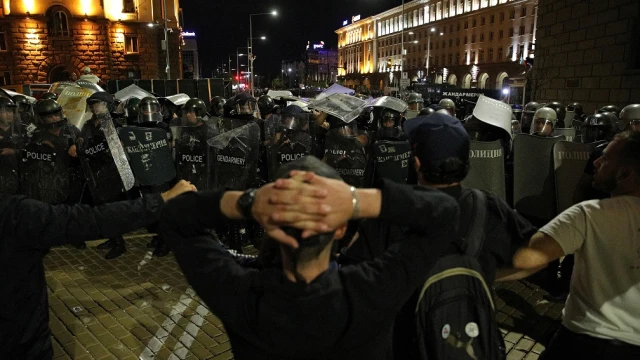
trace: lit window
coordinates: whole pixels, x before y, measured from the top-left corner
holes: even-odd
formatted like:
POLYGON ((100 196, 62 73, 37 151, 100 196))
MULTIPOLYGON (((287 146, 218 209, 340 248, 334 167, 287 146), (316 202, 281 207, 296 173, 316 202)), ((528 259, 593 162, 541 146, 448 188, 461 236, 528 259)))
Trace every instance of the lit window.
POLYGON ((488 60, 493 60, 493 48, 490 48, 488 51, 488 60))
POLYGON ((503 56, 503 48, 501 47, 499 48, 498 49, 498 57, 497 55, 498 60, 501 60, 503 56))
POLYGON ((509 30, 509 36, 512 37, 514 36, 514 30, 512 26, 509 30))
POLYGON ((126 35, 125 38, 125 53, 128 54, 136 54, 139 52, 138 49, 138 36, 126 35))
POLYGON ((135 10, 135 5, 134 0, 123 0, 123 8, 122 12, 125 13, 135 13, 136 9, 135 10))

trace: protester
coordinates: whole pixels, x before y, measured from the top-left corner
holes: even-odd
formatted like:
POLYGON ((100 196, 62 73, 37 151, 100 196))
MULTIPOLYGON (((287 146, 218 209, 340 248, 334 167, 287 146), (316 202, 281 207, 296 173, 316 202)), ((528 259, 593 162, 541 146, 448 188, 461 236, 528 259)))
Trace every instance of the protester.
POLYGON ((277 175, 278 181, 258 189, 239 192, 210 191, 181 197, 170 203, 162 217, 161 233, 168 239, 180 266, 194 290, 224 323, 237 359, 282 358, 371 359, 391 358, 390 343, 391 327, 397 312, 421 282, 432 264, 451 247, 450 234, 454 231, 457 218, 457 207, 452 198, 436 190, 424 188, 414 190, 409 186, 384 182, 380 189, 354 189, 340 180, 336 171, 314 157, 310 156, 283 165, 277 175), (376 217, 409 226, 413 231, 378 260, 338 269, 328 267, 333 243, 345 233, 347 219, 363 217, 376 217), (240 267, 204 229, 215 227, 226 220, 252 216, 264 226, 271 240, 280 242, 281 268, 269 268, 261 271, 240 267), (308 173, 296 174, 293 179, 285 180, 292 169, 314 172, 318 175, 308 173), (274 221, 293 227, 284 229, 274 226, 274 221))
POLYGON ((0 359, 51 359, 53 355, 49 325, 49 316, 47 288, 42 260, 52 247, 113 236, 132 231, 156 221, 165 202, 185 192, 197 190, 190 184, 182 181, 164 194, 153 194, 134 201, 117 202, 95 207, 80 205, 71 206, 61 205, 52 206, 23 196, 0 194, 0 237, 1 241, 0 262, 0 332, 0 359))
POLYGON ((571 358, 580 359, 640 359, 640 322, 637 317, 640 312, 640 259, 638 248, 640 241, 640 222, 637 215, 640 211, 640 132, 626 132, 616 136, 595 162, 594 187, 611 194, 611 199, 585 201, 571 207, 558 216, 533 236, 528 246, 518 250, 513 259, 514 269, 510 279, 518 279, 546 266, 549 262, 569 254, 575 254, 575 263, 570 292, 565 305, 562 327, 557 331, 541 358, 546 360, 571 358))

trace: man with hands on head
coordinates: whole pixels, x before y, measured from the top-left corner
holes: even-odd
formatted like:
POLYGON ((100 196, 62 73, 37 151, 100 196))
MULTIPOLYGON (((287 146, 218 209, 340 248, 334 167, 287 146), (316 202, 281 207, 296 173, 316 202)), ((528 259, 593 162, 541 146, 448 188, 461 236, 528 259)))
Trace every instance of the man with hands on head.
POLYGON ((181 181, 170 190, 161 194, 151 194, 133 201, 116 202, 94 207, 83 205, 51 205, 22 196, 0 194, 0 359, 49 359, 53 357, 53 353, 49 326, 47 288, 42 260, 51 247, 108 237, 132 231, 157 221, 164 203, 185 192, 196 190, 194 186, 185 181, 181 181))
POLYGON ((322 359, 391 358, 391 328, 397 312, 420 284, 435 261, 446 252, 455 251, 450 236, 456 230, 458 211, 455 199, 437 190, 383 182, 378 189, 356 189, 344 183, 334 169, 311 155, 281 166, 276 182, 244 192, 212 191, 188 194, 171 201, 163 213, 160 232, 169 242, 188 281, 213 312, 222 320, 227 331, 237 359, 297 358, 322 359), (375 217, 410 227, 405 240, 394 245, 382 256, 372 261, 336 269, 329 266, 332 244, 344 234, 347 222, 351 219, 375 217), (278 243, 282 259, 280 268, 248 269, 241 266, 205 231, 231 219, 250 218, 254 218, 264 227, 270 239, 278 243))

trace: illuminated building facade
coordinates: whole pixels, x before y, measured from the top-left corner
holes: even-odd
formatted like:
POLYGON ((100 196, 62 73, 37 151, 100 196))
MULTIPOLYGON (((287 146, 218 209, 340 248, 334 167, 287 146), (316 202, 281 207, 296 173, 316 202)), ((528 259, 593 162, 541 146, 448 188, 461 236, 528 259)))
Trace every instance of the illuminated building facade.
POLYGON ((397 7, 376 15, 362 19, 358 16, 344 22, 343 27, 337 30, 340 68, 339 73, 344 84, 353 87, 364 86, 370 89, 383 89, 387 87, 397 87, 403 75, 412 82, 446 83, 463 88, 492 88, 501 89, 505 86, 523 86, 526 60, 534 58, 536 35, 537 0, 414 0, 397 7), (403 40, 405 53, 403 65, 402 47, 403 40))
POLYGON ((182 55, 183 77, 185 79, 198 79, 201 77, 200 72, 200 67, 199 63, 198 50, 195 32, 191 32, 183 31, 182 34, 183 41, 182 44, 182 55))
POLYGON ((172 79, 180 78, 182 70, 181 59, 181 31, 178 20, 179 0, 24 0, 20 1, 0 0, 0 84, 45 83, 72 79, 80 76, 84 67, 89 66, 95 74, 103 80, 131 78, 161 79, 166 77, 166 55, 164 43, 164 7, 166 6, 169 34, 169 49, 170 75, 172 79))
POLYGON ((319 43, 314 43, 308 42, 305 51, 299 59, 286 60, 281 62, 281 70, 283 78, 290 77, 293 85, 297 85, 302 84, 306 86, 327 86, 337 81, 338 72, 338 52, 334 49, 325 49, 324 42, 320 41, 319 43))

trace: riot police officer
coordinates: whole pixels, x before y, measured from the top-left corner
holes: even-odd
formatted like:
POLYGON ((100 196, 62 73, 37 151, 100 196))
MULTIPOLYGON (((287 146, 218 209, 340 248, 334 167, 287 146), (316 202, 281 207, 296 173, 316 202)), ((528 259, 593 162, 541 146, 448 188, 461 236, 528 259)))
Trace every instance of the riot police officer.
POLYGON ((141 99, 134 97, 132 97, 126 100, 125 113, 127 124, 133 124, 138 122, 140 106, 141 99))
POLYGON ((456 108, 455 103, 452 99, 444 98, 443 97, 438 104, 441 108, 446 109, 446 110, 450 116, 456 117, 456 108))
POLYGON ((436 112, 435 111, 433 108, 429 107, 426 107, 421 110, 420 111, 418 116, 427 116, 432 114, 436 112))
POLYGON ((408 96, 406 101, 409 107, 407 113, 406 118, 409 119, 417 117, 419 113, 424 107, 424 100, 419 93, 412 92, 408 96))
POLYGON ((224 109, 224 105, 227 101, 221 96, 214 96, 210 101, 210 111, 209 111, 212 116, 221 117, 223 116, 224 109))
POLYGON ((615 114, 617 118, 619 116, 620 110, 618 106, 614 105, 606 105, 597 110, 596 113, 601 114, 601 113, 610 112, 615 114))
POLYGON ((557 113, 553 108, 542 107, 535 112, 532 125, 530 129, 530 134, 545 137, 549 137, 551 136, 556 125, 557 119, 557 113))
MULTIPOLYGON (((85 123, 82 127, 80 137, 77 142, 78 148, 81 150, 90 146, 91 139, 105 137, 101 124, 102 119, 109 117, 114 107, 114 100, 112 96, 105 92, 96 92, 89 97, 86 101, 89 108, 92 113, 92 118, 85 123)), ((115 259, 127 251, 123 237, 119 235, 97 246, 98 249, 110 249, 105 256, 106 259, 115 259)), ((94 203, 96 202, 92 197, 89 202, 94 203)), ((114 122, 113 126, 118 126, 114 122)), ((113 122, 110 118, 108 121, 113 122)), ((111 199, 114 200, 121 200, 119 199, 111 199)))
POLYGON ((401 121, 402 117, 400 113, 394 110, 390 109, 383 109, 378 120, 378 127, 376 137, 379 140, 406 140, 406 137, 405 137, 401 127, 401 121))
POLYGON ((640 131, 640 104, 631 104, 622 109, 620 115, 619 128, 624 131, 627 130, 636 131, 640 131))
POLYGON ((263 120, 267 120, 273 114, 278 113, 280 106, 276 104, 274 100, 269 96, 267 95, 263 95, 258 98, 257 103, 260 113, 260 115, 263 120))
POLYGON ((532 125, 534 116, 536 111, 542 107, 542 105, 534 101, 533 101, 526 104, 523 110, 523 114, 521 120, 521 128, 523 133, 531 133, 530 129, 532 125))
POLYGON ((576 120, 582 122, 585 120, 585 117, 583 105, 577 102, 575 102, 570 104, 566 107, 568 112, 573 112, 574 116, 573 120, 576 121, 576 120))
POLYGON ((590 143, 600 141, 611 141, 615 133, 614 125, 618 123, 612 121, 612 118, 603 114, 594 114, 587 117, 582 127, 583 132, 582 137, 583 143, 590 143))
POLYGON ((217 126, 213 121, 209 122, 204 118, 207 116, 206 106, 203 100, 196 98, 192 98, 184 104, 181 110, 183 118, 182 121, 182 125, 190 127, 198 127, 204 132, 203 136, 208 139, 219 134, 217 126))
POLYGON ((556 113, 556 121, 554 125, 555 128, 563 128, 565 127, 564 122, 566 115, 566 109, 564 105, 559 102, 553 102, 546 104, 544 107, 553 109, 556 113))
POLYGON ((67 154, 74 158, 78 157, 76 142, 80 135, 80 130, 75 126, 68 123, 62 108, 55 100, 49 99, 39 101, 36 107, 36 111, 38 118, 38 126, 40 130, 34 137, 34 142, 42 143, 56 149, 62 149, 69 153, 67 154))
POLYGON ((519 121, 522 119, 523 107, 521 104, 514 104, 510 107, 512 108, 512 112, 515 118, 515 120, 519 121))

